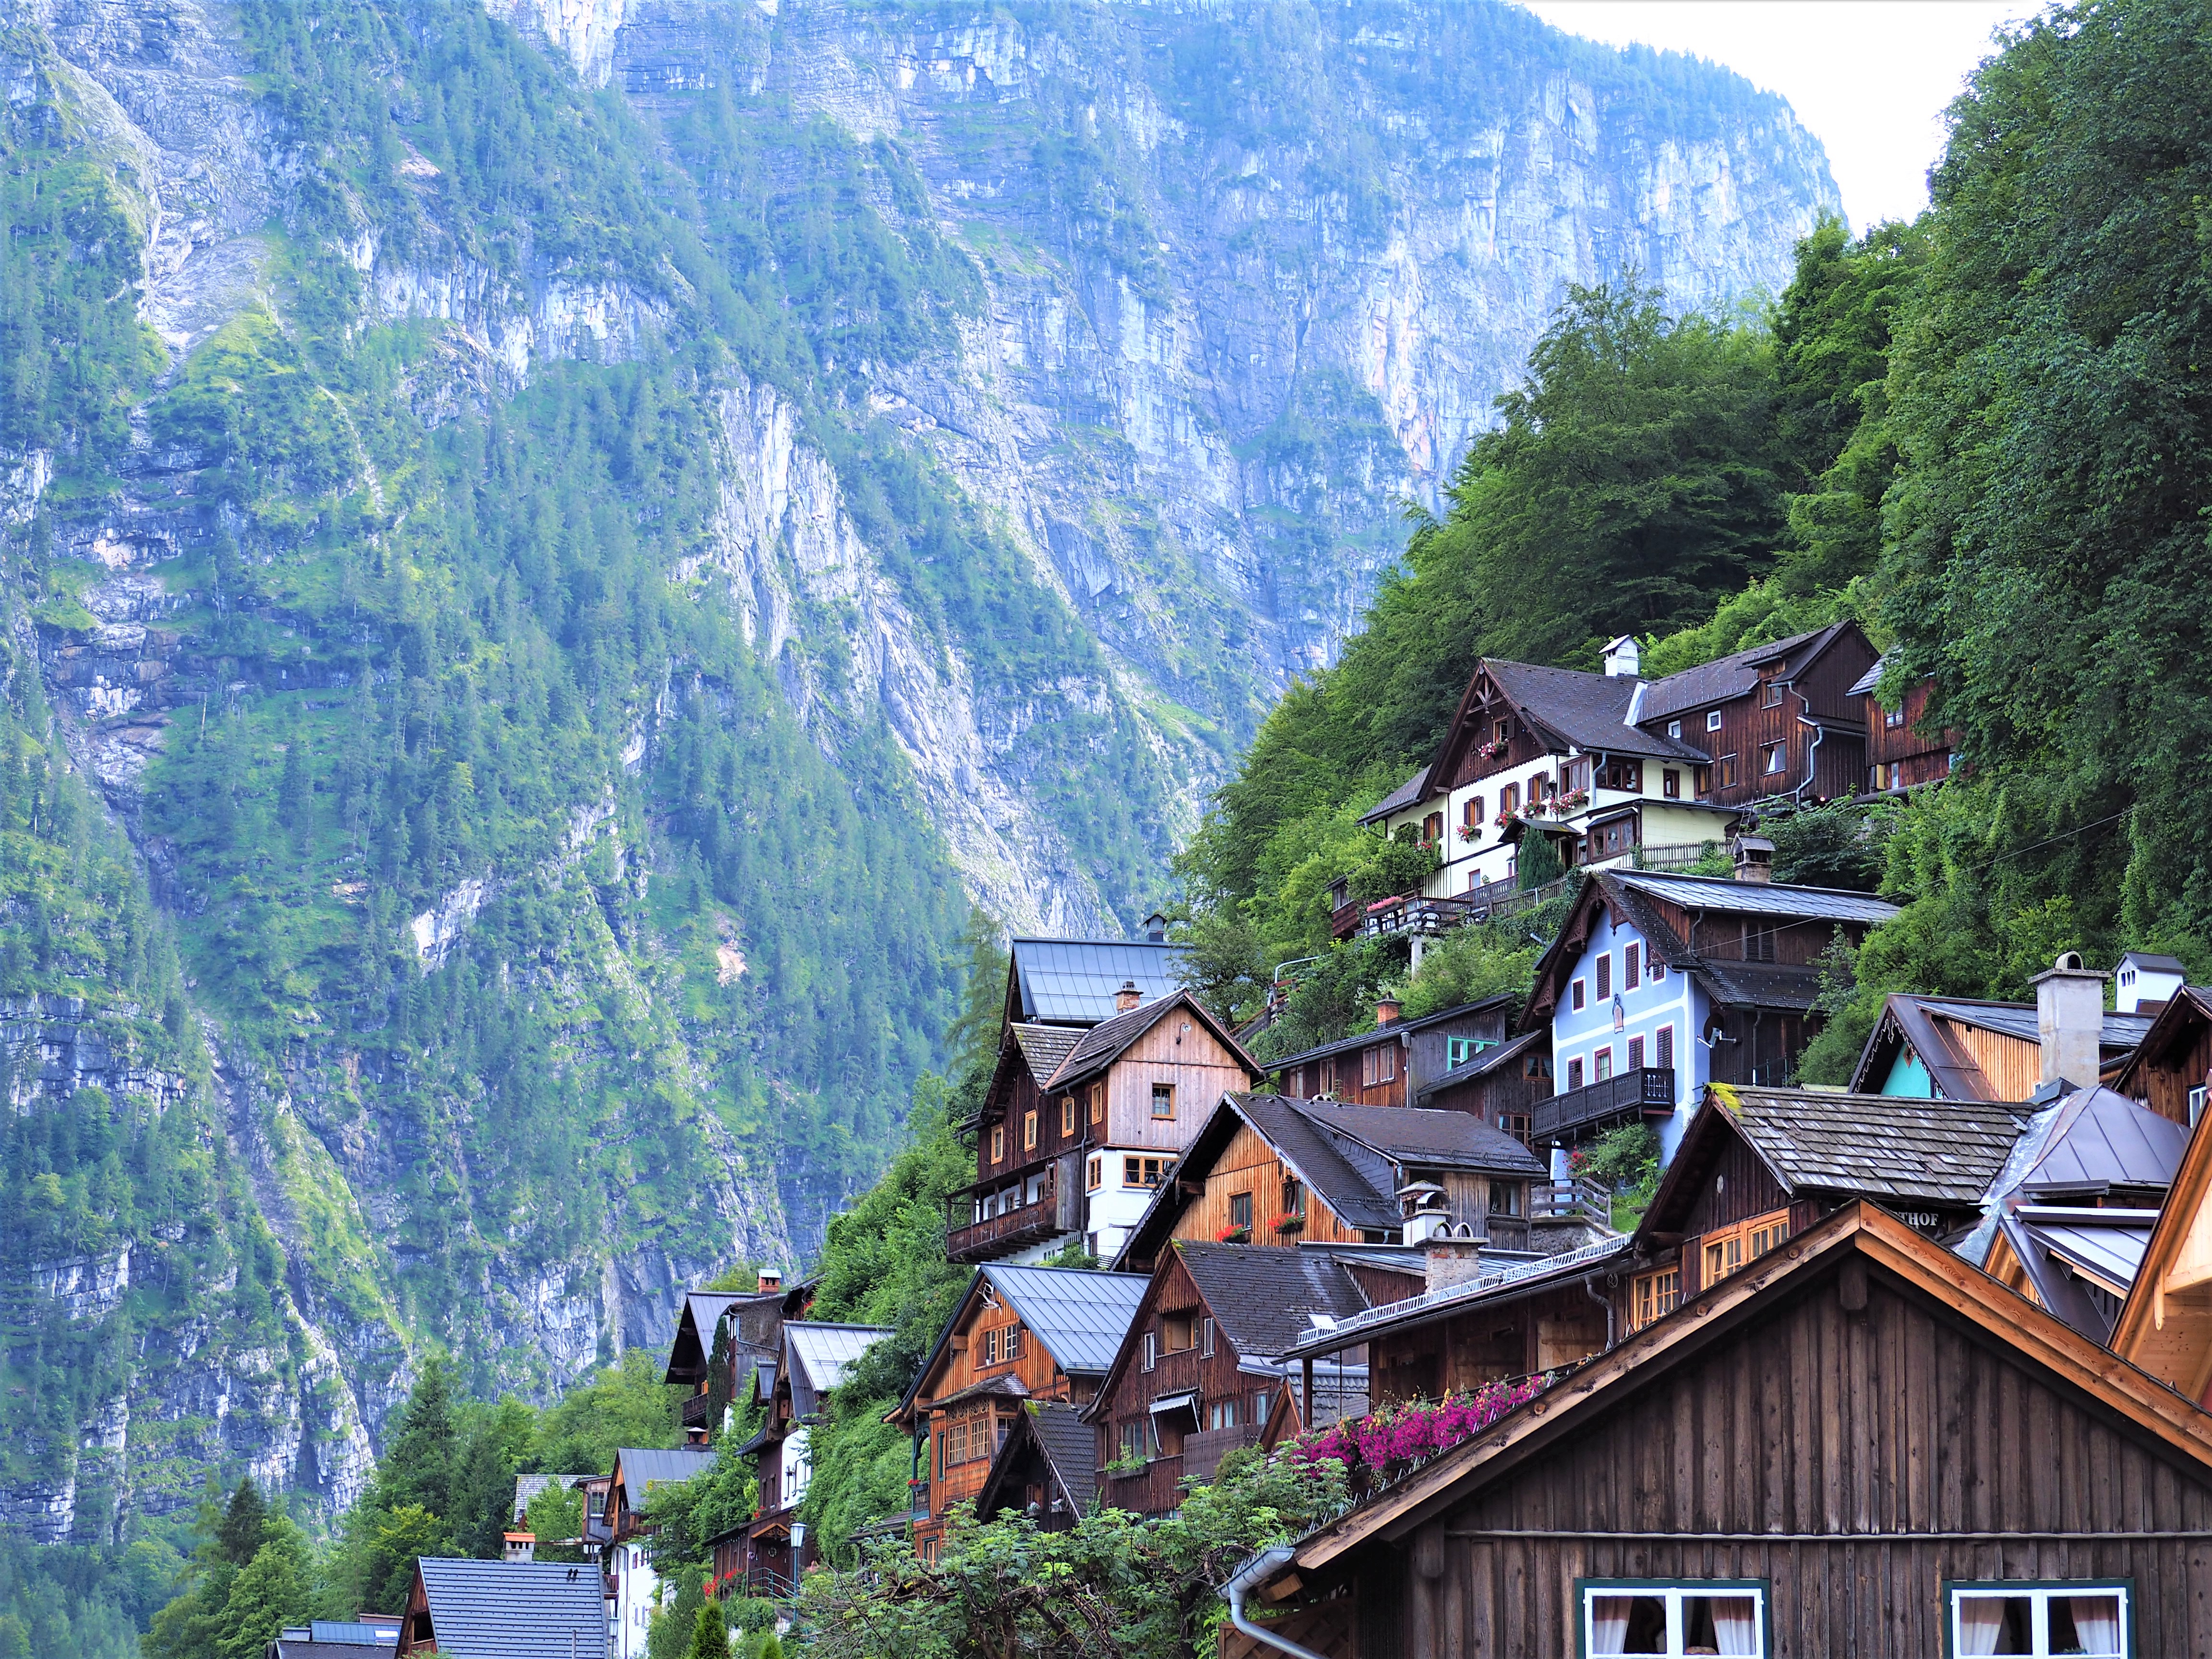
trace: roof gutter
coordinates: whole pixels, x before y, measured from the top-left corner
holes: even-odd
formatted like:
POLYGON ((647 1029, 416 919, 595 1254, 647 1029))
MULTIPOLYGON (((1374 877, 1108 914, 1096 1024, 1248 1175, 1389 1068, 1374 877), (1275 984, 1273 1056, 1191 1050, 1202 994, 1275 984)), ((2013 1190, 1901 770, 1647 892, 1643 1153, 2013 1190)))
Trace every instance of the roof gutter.
POLYGON ((1261 1580, 1272 1576, 1295 1559, 1296 1551, 1287 1545, 1273 1547, 1255 1557, 1228 1580, 1222 1589, 1232 1626, 1262 1646, 1295 1659, 1324 1659, 1322 1656, 1253 1622, 1245 1611, 1248 1593, 1261 1580))

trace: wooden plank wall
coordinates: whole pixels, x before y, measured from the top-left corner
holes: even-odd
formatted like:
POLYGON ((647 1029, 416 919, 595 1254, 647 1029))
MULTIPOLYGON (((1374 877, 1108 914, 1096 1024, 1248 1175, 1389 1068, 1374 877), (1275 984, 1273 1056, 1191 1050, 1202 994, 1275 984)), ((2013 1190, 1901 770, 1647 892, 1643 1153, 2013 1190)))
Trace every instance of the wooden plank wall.
POLYGON ((1411 1580, 1405 1626, 1407 1655, 1569 1655, 1577 1650, 1572 1588, 1577 1577, 1765 1578, 1770 1582, 1775 1656, 1938 1655, 1944 1579, 2132 1577, 2141 1656, 2212 1654, 2212 1482, 2204 1471, 2124 1429, 2115 1414, 2048 1380, 1935 1306, 1869 1270, 1869 1306, 1856 1316, 1841 1309, 1832 1274, 1758 1323, 1722 1339, 1445 1516, 1441 1577, 1411 1580), (1914 1534, 2027 1534, 2004 1539, 1899 1535, 1914 1534))
POLYGON ((2212 1070, 2212 1024, 2199 1024, 2190 1044, 2145 1062, 2139 1069, 2136 1086, 2147 1109, 2185 1127, 2189 1123, 2188 1096, 2191 1090, 2206 1082, 2208 1070, 2212 1070))
POLYGON ((1738 1222, 1785 1206, 1790 1195, 1756 1153, 1732 1131, 1683 1227, 1686 1234, 1699 1234, 1735 1225, 1738 1222))
POLYGON ((1095 1138, 1114 1146, 1180 1152, 1195 1137, 1225 1092, 1249 1088, 1250 1080, 1239 1062, 1187 1011, 1176 1011, 1160 1021, 1122 1055, 1108 1073, 1108 1134, 1095 1138), (1151 1090, 1155 1083, 1167 1083, 1175 1088, 1175 1117, 1162 1121, 1152 1117, 1151 1090))
POLYGON ((2040 1073, 2040 1045, 1932 1015, 1940 1026, 1978 1066, 1990 1085, 1994 1099, 2002 1102, 2026 1102, 2039 1086, 2040 1073))
POLYGON ((1360 1243, 1361 1230, 1344 1225, 1321 1196, 1308 1188, 1304 1230, 1287 1236, 1278 1236, 1268 1225, 1280 1211, 1281 1185, 1288 1172, 1274 1149, 1247 1124, 1242 1123, 1205 1181, 1201 1195, 1189 1202, 1175 1224, 1170 1237, 1194 1242, 1214 1243, 1231 1221, 1231 1200, 1234 1194, 1249 1192, 1253 1199, 1253 1237, 1248 1243, 1271 1244, 1310 1240, 1328 1243, 1360 1243))

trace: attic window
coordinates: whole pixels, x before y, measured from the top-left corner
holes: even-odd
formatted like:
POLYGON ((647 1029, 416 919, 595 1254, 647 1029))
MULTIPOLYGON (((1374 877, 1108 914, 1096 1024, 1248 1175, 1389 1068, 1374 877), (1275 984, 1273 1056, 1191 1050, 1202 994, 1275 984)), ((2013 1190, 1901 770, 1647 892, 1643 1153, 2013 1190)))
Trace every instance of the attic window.
POLYGON ((1172 1120, 1175 1116, 1174 1087, 1171 1084, 1156 1083, 1151 1086, 1151 1115, 1155 1120, 1172 1120))
POLYGON ((1778 678, 1769 678, 1764 683, 1762 688, 1762 707, 1779 707, 1784 699, 1784 685, 1778 678))
POLYGON ((1722 728, 1723 721, 1722 711, 1716 709, 1708 712, 1705 717, 1705 730, 1709 732, 1719 732, 1722 728))

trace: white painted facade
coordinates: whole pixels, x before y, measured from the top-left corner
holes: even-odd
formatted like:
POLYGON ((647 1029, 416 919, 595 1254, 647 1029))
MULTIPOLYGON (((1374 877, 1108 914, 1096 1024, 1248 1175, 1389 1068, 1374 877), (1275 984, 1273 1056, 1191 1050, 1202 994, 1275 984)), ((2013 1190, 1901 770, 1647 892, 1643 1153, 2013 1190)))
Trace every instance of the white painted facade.
POLYGON ((1630 1070, 1634 1054, 1646 1068, 1661 1066, 1662 1047, 1669 1051, 1675 1083, 1674 1115, 1658 1124, 1662 1164, 1670 1160, 1711 1078, 1711 1048, 1702 1038, 1713 1014, 1711 997, 1693 976, 1663 966, 1655 978, 1649 941, 1629 922, 1615 923, 1604 907, 1599 907, 1589 939, 1572 969, 1552 1021, 1553 1085, 1561 1094, 1630 1070), (1607 995, 1597 995, 1600 959, 1607 963, 1607 995), (1637 958, 1636 983, 1627 982, 1628 955, 1633 946, 1637 958))
POLYGON ((645 1541, 638 1539, 611 1550, 616 1592, 611 1613, 612 1659, 645 1659, 651 1617, 659 1602, 659 1580, 647 1557, 645 1541))

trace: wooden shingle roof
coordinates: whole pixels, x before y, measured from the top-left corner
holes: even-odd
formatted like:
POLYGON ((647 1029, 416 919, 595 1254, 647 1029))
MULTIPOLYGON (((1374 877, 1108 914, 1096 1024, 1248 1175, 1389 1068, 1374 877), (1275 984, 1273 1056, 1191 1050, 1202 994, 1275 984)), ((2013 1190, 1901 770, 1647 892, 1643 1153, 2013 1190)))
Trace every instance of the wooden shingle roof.
POLYGON ((2026 1110, 1988 1103, 1960 1102, 1810 1090, 1758 1088, 1709 1085, 1708 1109, 1715 1103, 1730 1112, 1744 1138, 1790 1191, 1820 1190, 1889 1201, 1921 1201, 1954 1206, 1978 1205, 2002 1170, 2027 1122, 2026 1110))

